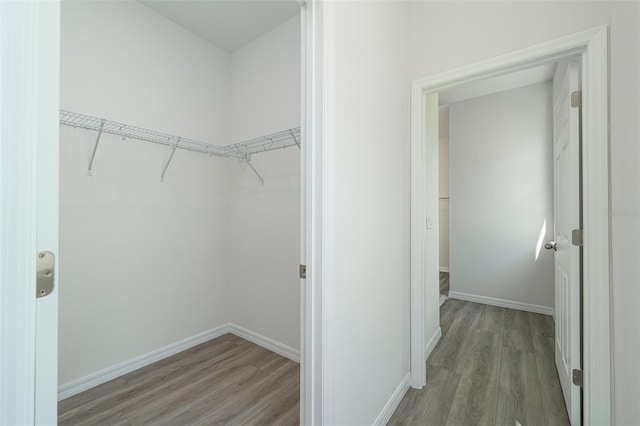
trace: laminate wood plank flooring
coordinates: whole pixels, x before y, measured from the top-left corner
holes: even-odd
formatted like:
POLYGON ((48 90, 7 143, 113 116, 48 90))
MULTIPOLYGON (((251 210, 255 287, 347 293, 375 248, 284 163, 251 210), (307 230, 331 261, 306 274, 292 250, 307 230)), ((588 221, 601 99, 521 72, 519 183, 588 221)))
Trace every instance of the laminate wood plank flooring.
POLYGON ((410 389, 402 400, 388 424, 393 425, 412 425, 457 426, 490 425, 511 426, 570 425, 566 410, 554 359, 554 323, 550 316, 457 300, 449 299, 441 307, 441 328, 444 335, 427 361, 427 385, 421 390, 410 389))
POLYGON ((447 272, 440 272, 439 275, 439 291, 441 295, 448 297, 450 288, 449 281, 449 273, 447 272))
POLYGON ((299 364, 234 335, 227 334, 145 367, 59 402, 58 424, 63 425, 299 425, 299 364))

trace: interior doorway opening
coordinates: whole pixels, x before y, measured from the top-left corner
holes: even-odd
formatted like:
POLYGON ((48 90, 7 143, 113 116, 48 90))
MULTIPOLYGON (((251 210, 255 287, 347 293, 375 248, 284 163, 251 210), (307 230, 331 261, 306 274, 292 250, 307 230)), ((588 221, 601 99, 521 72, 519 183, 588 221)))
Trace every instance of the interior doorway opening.
POLYGON ((585 351, 585 372, 593 379, 584 390, 584 424, 596 424, 600 421, 607 423, 611 413, 610 394, 609 339, 609 322, 608 307, 609 289, 596 284, 604 281, 609 282, 608 231, 608 220, 597 213, 608 207, 608 169, 603 159, 608 157, 607 115, 607 69, 606 27, 595 29, 442 74, 414 81, 412 85, 412 286, 411 317, 412 327, 411 350, 412 388, 423 388, 426 378, 426 359, 436 345, 442 333, 439 323, 439 268, 437 232, 430 231, 438 216, 438 167, 437 163, 438 145, 437 122, 438 93, 463 84, 530 68, 564 59, 577 58, 581 59, 581 71, 584 78, 582 87, 585 103, 582 126, 584 151, 589 153, 582 157, 583 194, 585 198, 584 213, 584 232, 591 235, 589 243, 585 238, 584 252, 589 261, 585 262, 583 270, 584 284, 584 306, 583 317, 585 321, 584 345, 585 351))
MULTIPOLYGON (((277 354, 290 365, 288 418, 299 418, 298 400, 305 401, 298 374, 304 369, 305 297, 298 273, 298 263, 305 263, 305 135, 301 130, 305 116, 305 5, 293 1, 245 5, 234 2, 206 2, 178 4, 151 2, 62 4, 61 129, 61 274, 60 344, 51 350, 60 349, 59 398, 66 398, 230 333, 270 351, 267 360, 277 354)), ((234 352, 235 338, 224 343, 234 352)))
MULTIPOLYGON (((555 302, 554 269, 555 251, 542 249, 544 244, 555 239, 554 188, 554 121, 553 82, 558 63, 551 63, 459 86, 438 93, 438 211, 440 322, 443 338, 426 362, 432 376, 442 369, 452 369, 466 379, 487 387, 479 393, 479 412, 473 412, 469 407, 451 406, 450 415, 461 422, 465 418, 453 413, 469 411, 469 417, 497 416, 504 422, 540 423, 542 413, 565 424, 569 422, 554 358, 554 334, 562 334, 553 322, 555 302), (491 362, 483 367, 495 373, 481 379, 476 374, 481 365, 474 354, 479 349, 478 335, 493 342, 485 349, 492 351, 491 362), (452 354, 449 348, 453 342, 459 342, 458 353, 452 354), (517 411, 505 410, 509 406, 523 407, 517 411), (459 365, 444 359, 459 358, 459 365)), ((467 388, 460 383, 455 389, 455 400, 468 399, 467 388)), ((563 246, 562 252, 571 248, 563 246)))

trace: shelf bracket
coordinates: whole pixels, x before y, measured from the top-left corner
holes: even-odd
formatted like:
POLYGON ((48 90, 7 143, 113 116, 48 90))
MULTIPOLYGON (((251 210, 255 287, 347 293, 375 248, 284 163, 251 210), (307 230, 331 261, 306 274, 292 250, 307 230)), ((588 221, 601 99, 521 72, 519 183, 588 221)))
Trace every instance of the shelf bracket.
POLYGON ((160 179, 161 182, 164 182, 164 177, 168 167, 173 158, 173 157, 180 142, 181 138, 177 138, 175 145, 172 148, 171 154, 170 155, 162 171, 160 179))
POLYGON ((291 135, 292 138, 299 149, 301 150, 301 147, 300 143, 295 135, 294 136, 293 130, 290 129, 289 131, 291 135))
POLYGON ((253 166, 250 161, 250 156, 249 154, 245 154, 243 158, 243 161, 247 162, 246 163, 252 170, 256 175, 260 181, 261 185, 264 186, 264 181, 260 174, 257 171, 253 166))
POLYGON ((92 176, 92 168, 96 154, 99 143, 103 130, 105 122, 105 119, 102 119, 101 122, 97 137, 94 145, 89 163, 87 172, 88 176, 92 176))

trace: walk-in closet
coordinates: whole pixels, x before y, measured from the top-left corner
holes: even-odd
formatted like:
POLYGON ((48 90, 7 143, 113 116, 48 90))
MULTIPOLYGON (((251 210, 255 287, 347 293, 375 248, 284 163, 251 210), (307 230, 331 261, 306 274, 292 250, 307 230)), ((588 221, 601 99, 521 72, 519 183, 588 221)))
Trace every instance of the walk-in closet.
POLYGON ((126 424, 294 423, 298 422, 300 325, 300 150, 304 140, 301 128, 301 38, 300 7, 295 1, 64 1, 61 8, 59 378, 60 424, 92 424, 120 422, 126 424))

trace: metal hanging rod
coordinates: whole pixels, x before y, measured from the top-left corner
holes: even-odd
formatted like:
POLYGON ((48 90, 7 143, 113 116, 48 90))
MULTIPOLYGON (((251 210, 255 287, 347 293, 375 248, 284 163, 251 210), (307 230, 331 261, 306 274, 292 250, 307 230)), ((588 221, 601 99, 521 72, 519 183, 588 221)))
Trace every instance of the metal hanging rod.
POLYGON ((295 146, 300 147, 301 131, 300 127, 288 129, 242 142, 221 146, 150 130, 104 119, 68 111, 60 110, 60 124, 80 128, 91 130, 98 132, 88 168, 88 174, 91 175, 94 161, 101 135, 107 133, 120 136, 123 140, 131 138, 164 145, 171 148, 171 153, 161 173, 162 182, 167 169, 177 149, 181 149, 220 157, 237 158, 247 163, 264 185, 264 181, 250 162, 251 156, 258 153, 295 146))

